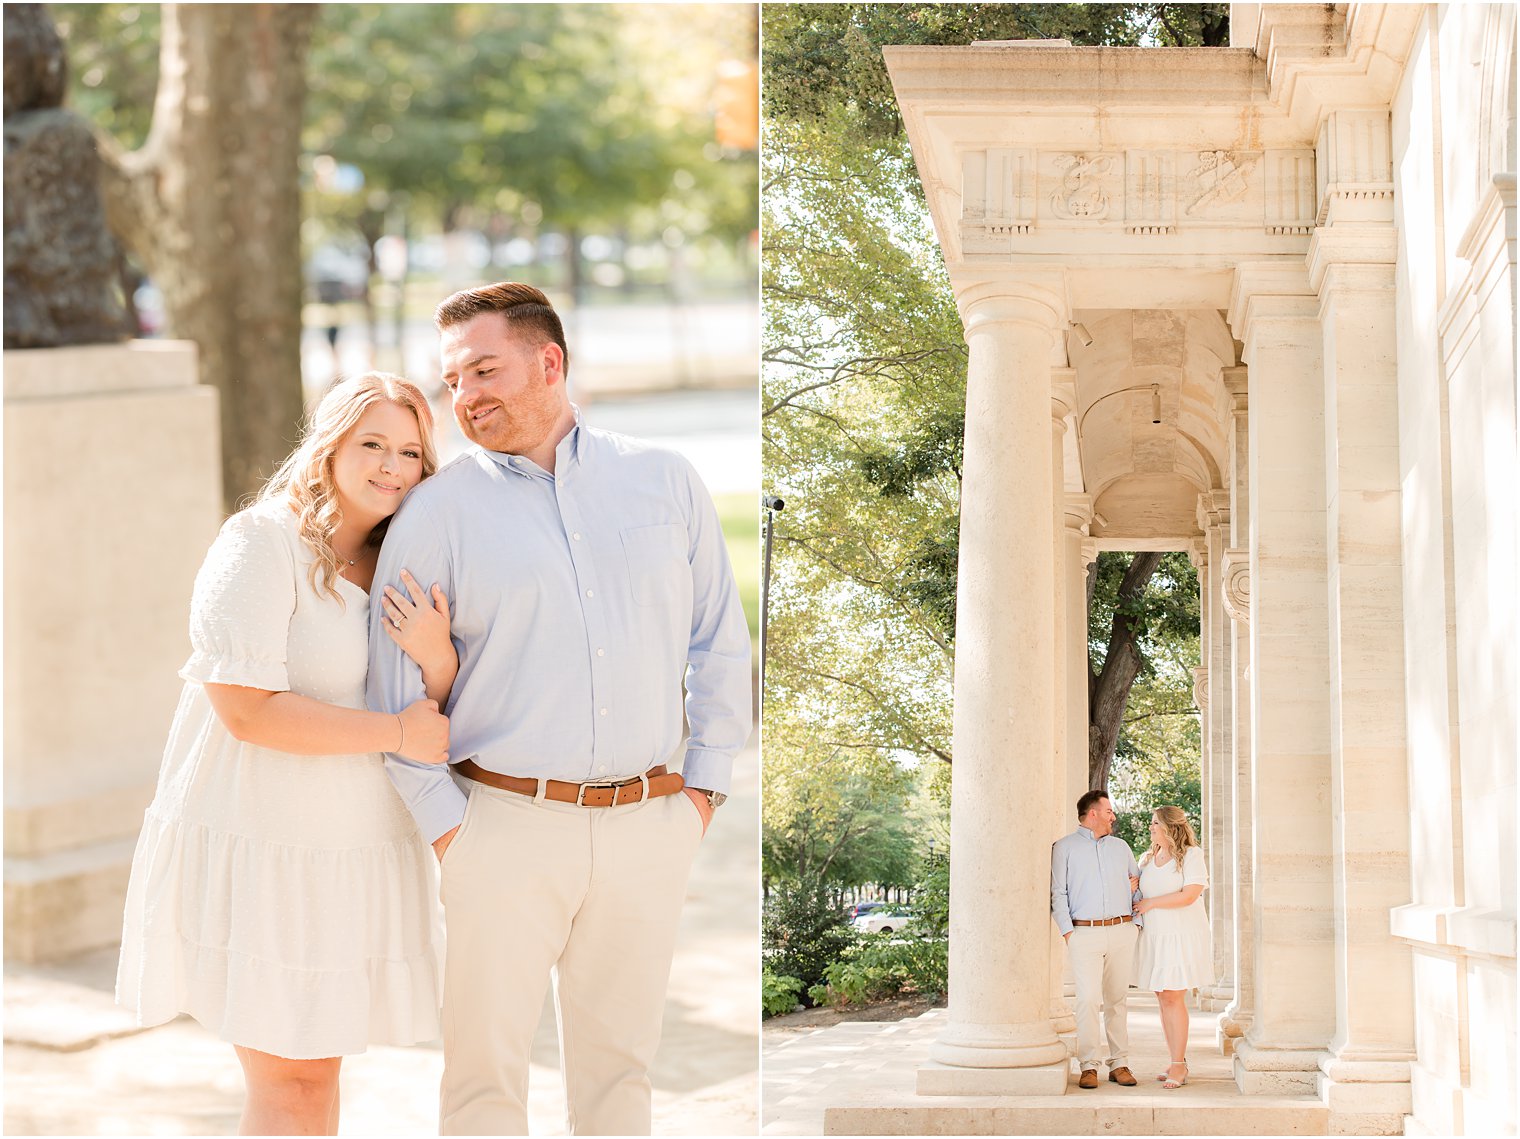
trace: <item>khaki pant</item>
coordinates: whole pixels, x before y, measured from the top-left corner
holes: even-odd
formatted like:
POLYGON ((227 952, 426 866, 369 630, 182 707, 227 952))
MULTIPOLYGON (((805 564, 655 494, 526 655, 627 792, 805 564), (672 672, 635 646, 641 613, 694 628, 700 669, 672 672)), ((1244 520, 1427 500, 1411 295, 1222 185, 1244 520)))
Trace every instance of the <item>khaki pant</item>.
POLYGON ((1133 921, 1117 925, 1097 927, 1075 927, 1066 942, 1075 982, 1074 1012, 1077 1032, 1077 1056, 1081 1070, 1099 1069, 1102 1035, 1106 1029, 1108 1070, 1127 1065, 1127 993, 1133 974, 1133 961, 1138 931, 1133 921))
POLYGON ((700 810, 683 792, 622 807, 595 809, 535 799, 470 782, 467 814, 440 867, 447 933, 443 1021, 445 1066, 441 1092, 440 1131, 444 1135, 527 1134, 526 1101, 530 1052, 547 985, 553 975, 570 1134, 649 1134, 651 1123, 649 1068, 660 1039, 664 1001, 685 886, 702 831, 700 810))

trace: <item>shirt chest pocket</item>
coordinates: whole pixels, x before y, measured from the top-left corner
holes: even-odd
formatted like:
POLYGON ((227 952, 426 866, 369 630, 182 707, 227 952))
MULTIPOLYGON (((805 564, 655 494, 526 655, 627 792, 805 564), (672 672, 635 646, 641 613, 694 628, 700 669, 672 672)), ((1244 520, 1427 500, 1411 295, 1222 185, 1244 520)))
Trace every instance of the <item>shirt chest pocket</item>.
POLYGON ((687 556, 687 532, 684 524, 670 523, 621 529, 621 535, 633 599, 638 605, 653 606, 682 594, 682 587, 690 572, 687 556))

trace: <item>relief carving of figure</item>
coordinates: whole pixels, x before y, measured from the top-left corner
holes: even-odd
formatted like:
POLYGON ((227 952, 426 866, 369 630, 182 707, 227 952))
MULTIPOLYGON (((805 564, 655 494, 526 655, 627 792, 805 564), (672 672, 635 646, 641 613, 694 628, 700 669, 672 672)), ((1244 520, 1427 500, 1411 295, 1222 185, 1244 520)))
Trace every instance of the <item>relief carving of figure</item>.
POLYGON ((1102 218, 1107 215, 1109 199, 1097 179, 1111 169, 1113 162, 1112 156, 1092 157, 1074 154, 1064 154, 1057 157, 1056 164, 1065 171, 1060 189, 1051 196, 1051 204, 1057 216, 1065 218, 1091 217, 1102 218))
POLYGON ((1233 202, 1244 196, 1249 189, 1247 177, 1260 155, 1249 154, 1243 155, 1224 150, 1199 151, 1199 163, 1187 176, 1199 181, 1200 190, 1186 208, 1186 214, 1191 215, 1210 204, 1233 202))

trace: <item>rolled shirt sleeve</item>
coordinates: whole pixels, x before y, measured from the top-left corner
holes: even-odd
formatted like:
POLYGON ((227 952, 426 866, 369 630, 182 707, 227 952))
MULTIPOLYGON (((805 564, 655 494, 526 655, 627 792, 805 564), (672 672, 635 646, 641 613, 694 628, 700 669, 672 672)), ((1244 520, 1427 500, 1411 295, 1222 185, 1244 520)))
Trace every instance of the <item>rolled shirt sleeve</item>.
MULTIPOLYGON (((408 502, 393 517, 379 557, 371 594, 367 703, 371 710, 395 714, 426 696, 420 669, 386 632, 382 624, 386 619, 382 602, 384 586, 390 585, 404 593, 400 572, 405 568, 426 592, 436 581, 453 603, 454 585, 449 549, 424 505, 408 502)), ((467 799, 452 780, 446 764, 424 764, 389 751, 384 757, 386 772, 427 842, 432 843, 462 822, 467 799)))
POLYGON ((1066 842, 1059 840, 1052 845, 1051 868, 1051 912, 1059 931, 1063 937, 1074 928, 1070 910, 1066 842))
POLYGON ((689 553, 693 590, 690 640, 687 659, 685 707, 689 730, 682 774, 688 786, 727 793, 731 786, 733 758, 743 746, 752 728, 751 647, 747 625, 715 506, 694 470, 685 465, 690 498, 689 553))

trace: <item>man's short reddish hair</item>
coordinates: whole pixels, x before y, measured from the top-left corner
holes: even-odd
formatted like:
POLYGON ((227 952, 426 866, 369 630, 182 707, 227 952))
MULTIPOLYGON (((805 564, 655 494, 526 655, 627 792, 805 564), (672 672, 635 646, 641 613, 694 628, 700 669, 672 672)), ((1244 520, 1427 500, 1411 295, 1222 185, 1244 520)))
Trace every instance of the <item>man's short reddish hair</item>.
POLYGON ((518 282, 498 282, 490 285, 459 291, 446 298, 437 308, 434 315, 435 325, 440 330, 468 321, 481 314, 491 312, 501 313, 517 332, 536 346, 545 343, 554 343, 560 348, 564 358, 564 371, 568 375, 569 355, 560 318, 545 294, 534 286, 518 282))

